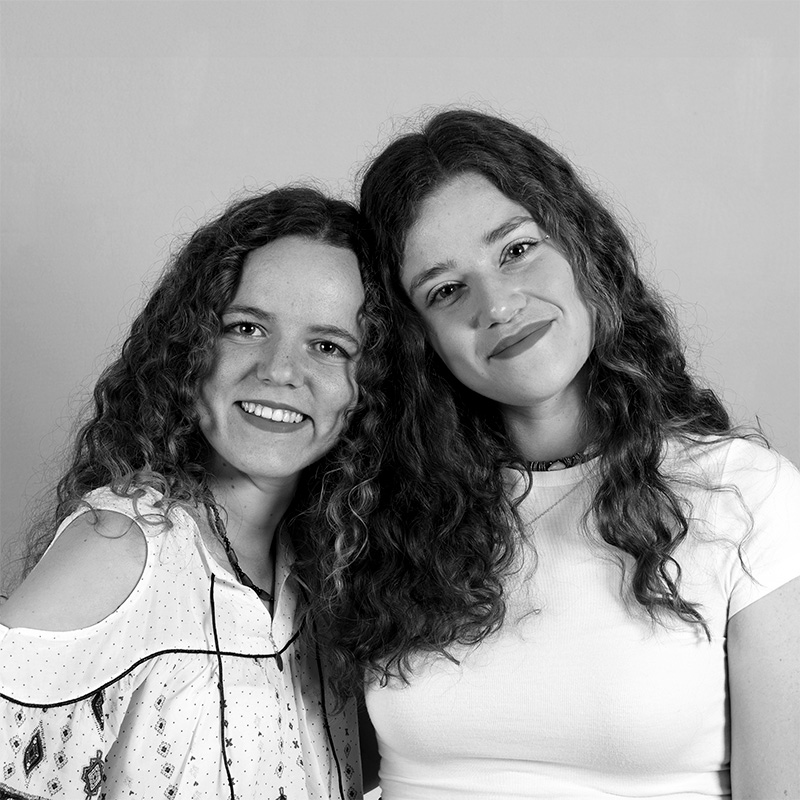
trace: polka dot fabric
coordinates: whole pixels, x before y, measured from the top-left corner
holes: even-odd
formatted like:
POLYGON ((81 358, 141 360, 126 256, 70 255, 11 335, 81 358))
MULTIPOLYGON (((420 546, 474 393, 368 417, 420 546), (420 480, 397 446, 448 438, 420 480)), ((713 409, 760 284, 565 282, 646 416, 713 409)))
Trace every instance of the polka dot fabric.
MULTIPOLYGON (((290 572, 292 554, 288 538, 279 540, 274 619, 255 596, 209 556, 193 518, 180 508, 171 509, 168 524, 155 504, 160 496, 150 490, 137 502, 102 489, 86 497, 92 508, 116 511, 138 520, 147 540, 147 561, 137 586, 121 607, 97 625, 75 631, 55 632, 0 627, 0 798, 134 798, 272 800, 356 799, 362 797, 354 706, 337 715, 327 713, 318 656, 301 646, 294 624, 297 590, 290 572)), ((61 524, 61 531, 81 510, 61 524)))

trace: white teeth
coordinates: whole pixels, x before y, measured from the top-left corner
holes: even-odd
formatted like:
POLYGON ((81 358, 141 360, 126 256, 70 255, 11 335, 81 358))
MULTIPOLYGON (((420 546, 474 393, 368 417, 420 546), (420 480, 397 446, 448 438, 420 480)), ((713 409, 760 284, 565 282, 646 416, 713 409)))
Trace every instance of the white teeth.
POLYGON ((302 414, 292 411, 281 409, 274 409, 270 407, 250 402, 241 402, 240 405, 245 412, 267 419, 279 422, 285 422, 295 424, 299 423, 305 418, 302 414))

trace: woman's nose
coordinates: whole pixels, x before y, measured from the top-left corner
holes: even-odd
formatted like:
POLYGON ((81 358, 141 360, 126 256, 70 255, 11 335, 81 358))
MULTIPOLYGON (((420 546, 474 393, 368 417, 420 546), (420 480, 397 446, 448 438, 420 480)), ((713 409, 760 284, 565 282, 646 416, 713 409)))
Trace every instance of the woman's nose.
POLYGON ((490 327, 495 324, 502 324, 510 321, 524 308, 526 301, 524 294, 512 285, 498 277, 491 280, 483 281, 476 286, 474 294, 477 306, 476 311, 476 322, 481 327, 490 327))
POLYGON ((277 385, 284 385, 297 386, 300 382, 300 368, 298 362, 298 356, 288 342, 284 341, 278 336, 265 342, 264 346, 260 348, 256 369, 259 380, 277 385))

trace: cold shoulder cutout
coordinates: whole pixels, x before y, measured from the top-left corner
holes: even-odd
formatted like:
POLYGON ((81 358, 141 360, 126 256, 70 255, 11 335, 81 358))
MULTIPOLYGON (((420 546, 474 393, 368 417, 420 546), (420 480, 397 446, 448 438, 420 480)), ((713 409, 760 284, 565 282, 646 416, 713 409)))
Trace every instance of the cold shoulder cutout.
POLYGON ((120 607, 133 590, 142 575, 146 558, 146 541, 144 533, 136 521, 115 511, 87 509, 62 526, 45 554, 23 583, 0 609, 0 624, 10 628, 24 628, 46 631, 70 631, 89 627, 103 620, 120 607))

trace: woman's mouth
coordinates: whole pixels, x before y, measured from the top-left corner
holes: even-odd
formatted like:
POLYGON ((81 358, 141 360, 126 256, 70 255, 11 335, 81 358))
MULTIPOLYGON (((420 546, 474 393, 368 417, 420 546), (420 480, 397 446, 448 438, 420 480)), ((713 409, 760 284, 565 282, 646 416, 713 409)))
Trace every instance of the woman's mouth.
POLYGON ((259 417, 263 419, 292 424, 298 424, 308 417, 301 413, 293 410, 276 408, 253 402, 243 401, 238 404, 245 413, 259 417))
POLYGON ((550 319, 535 322, 524 326, 517 332, 500 340, 488 356, 493 359, 510 359, 527 350, 535 344, 546 334, 554 320, 550 319))

